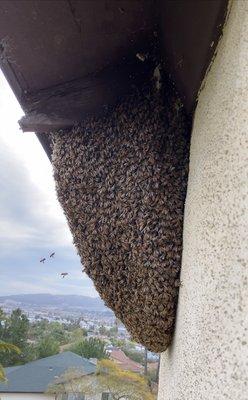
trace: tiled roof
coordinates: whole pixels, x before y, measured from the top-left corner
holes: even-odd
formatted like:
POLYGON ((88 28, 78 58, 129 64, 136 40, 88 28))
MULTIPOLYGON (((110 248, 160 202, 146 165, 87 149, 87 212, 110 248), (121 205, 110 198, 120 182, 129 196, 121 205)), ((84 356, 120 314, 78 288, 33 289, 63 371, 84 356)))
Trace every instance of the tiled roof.
POLYGON ((132 360, 128 357, 125 354, 121 349, 113 349, 110 354, 110 358, 114 361, 119 364, 120 367, 126 370, 130 370, 134 372, 140 372, 143 370, 143 366, 140 364, 132 360))

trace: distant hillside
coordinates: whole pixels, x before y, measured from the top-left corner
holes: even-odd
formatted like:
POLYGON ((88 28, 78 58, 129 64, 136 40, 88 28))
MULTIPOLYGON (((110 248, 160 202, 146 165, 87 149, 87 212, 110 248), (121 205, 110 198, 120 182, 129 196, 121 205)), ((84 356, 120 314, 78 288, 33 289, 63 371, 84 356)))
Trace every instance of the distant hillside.
POLYGON ((0 303, 7 302, 14 302, 19 303, 23 305, 42 306, 50 306, 62 308, 80 308, 86 310, 105 311, 109 309, 104 305, 102 300, 98 297, 95 298, 86 296, 74 295, 62 295, 40 294, 18 294, 20 295, 0 296, 0 303))

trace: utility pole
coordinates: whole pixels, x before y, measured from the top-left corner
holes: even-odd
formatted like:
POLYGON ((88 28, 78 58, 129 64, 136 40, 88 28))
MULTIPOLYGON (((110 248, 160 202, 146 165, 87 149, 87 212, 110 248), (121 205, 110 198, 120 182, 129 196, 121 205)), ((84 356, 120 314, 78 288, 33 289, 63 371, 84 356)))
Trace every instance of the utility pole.
POLYGON ((156 379, 157 384, 159 382, 159 378, 160 364, 161 356, 159 353, 158 368, 157 366, 156 379))
POLYGON ((148 352, 146 346, 145 348, 144 363, 144 375, 147 376, 148 368, 147 369, 148 365, 147 367, 148 361, 148 352))

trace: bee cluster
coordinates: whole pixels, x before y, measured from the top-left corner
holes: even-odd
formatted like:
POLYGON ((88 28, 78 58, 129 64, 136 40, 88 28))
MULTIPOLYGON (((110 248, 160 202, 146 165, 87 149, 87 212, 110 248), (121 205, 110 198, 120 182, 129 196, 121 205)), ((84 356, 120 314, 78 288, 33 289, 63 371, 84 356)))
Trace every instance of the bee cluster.
POLYGON ((182 249, 183 215, 188 173, 189 138, 189 125, 177 97, 168 85, 163 91, 156 92, 150 87, 144 87, 123 99, 104 116, 87 118, 81 125, 73 128, 71 132, 62 132, 50 133, 53 144, 53 154, 52 159, 58 197, 67 218, 77 249, 86 272, 93 281, 97 290, 107 306, 111 308, 119 319, 123 322, 134 339, 153 351, 160 352, 167 348, 171 340, 175 320, 182 249))

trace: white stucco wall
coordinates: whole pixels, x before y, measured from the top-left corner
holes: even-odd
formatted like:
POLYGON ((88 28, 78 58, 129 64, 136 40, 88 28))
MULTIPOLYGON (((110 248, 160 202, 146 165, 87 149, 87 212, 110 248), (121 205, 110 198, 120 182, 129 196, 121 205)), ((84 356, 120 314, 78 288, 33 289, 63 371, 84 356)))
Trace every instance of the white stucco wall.
POLYGON ((183 285, 180 290, 176 329, 173 345, 162 356, 160 375, 159 400, 248 400, 248 394, 248 243, 248 119, 248 0, 234 0, 224 33, 215 60, 207 77, 205 86, 200 95, 195 117, 192 135, 189 179, 185 213, 183 257, 181 279, 183 285))

